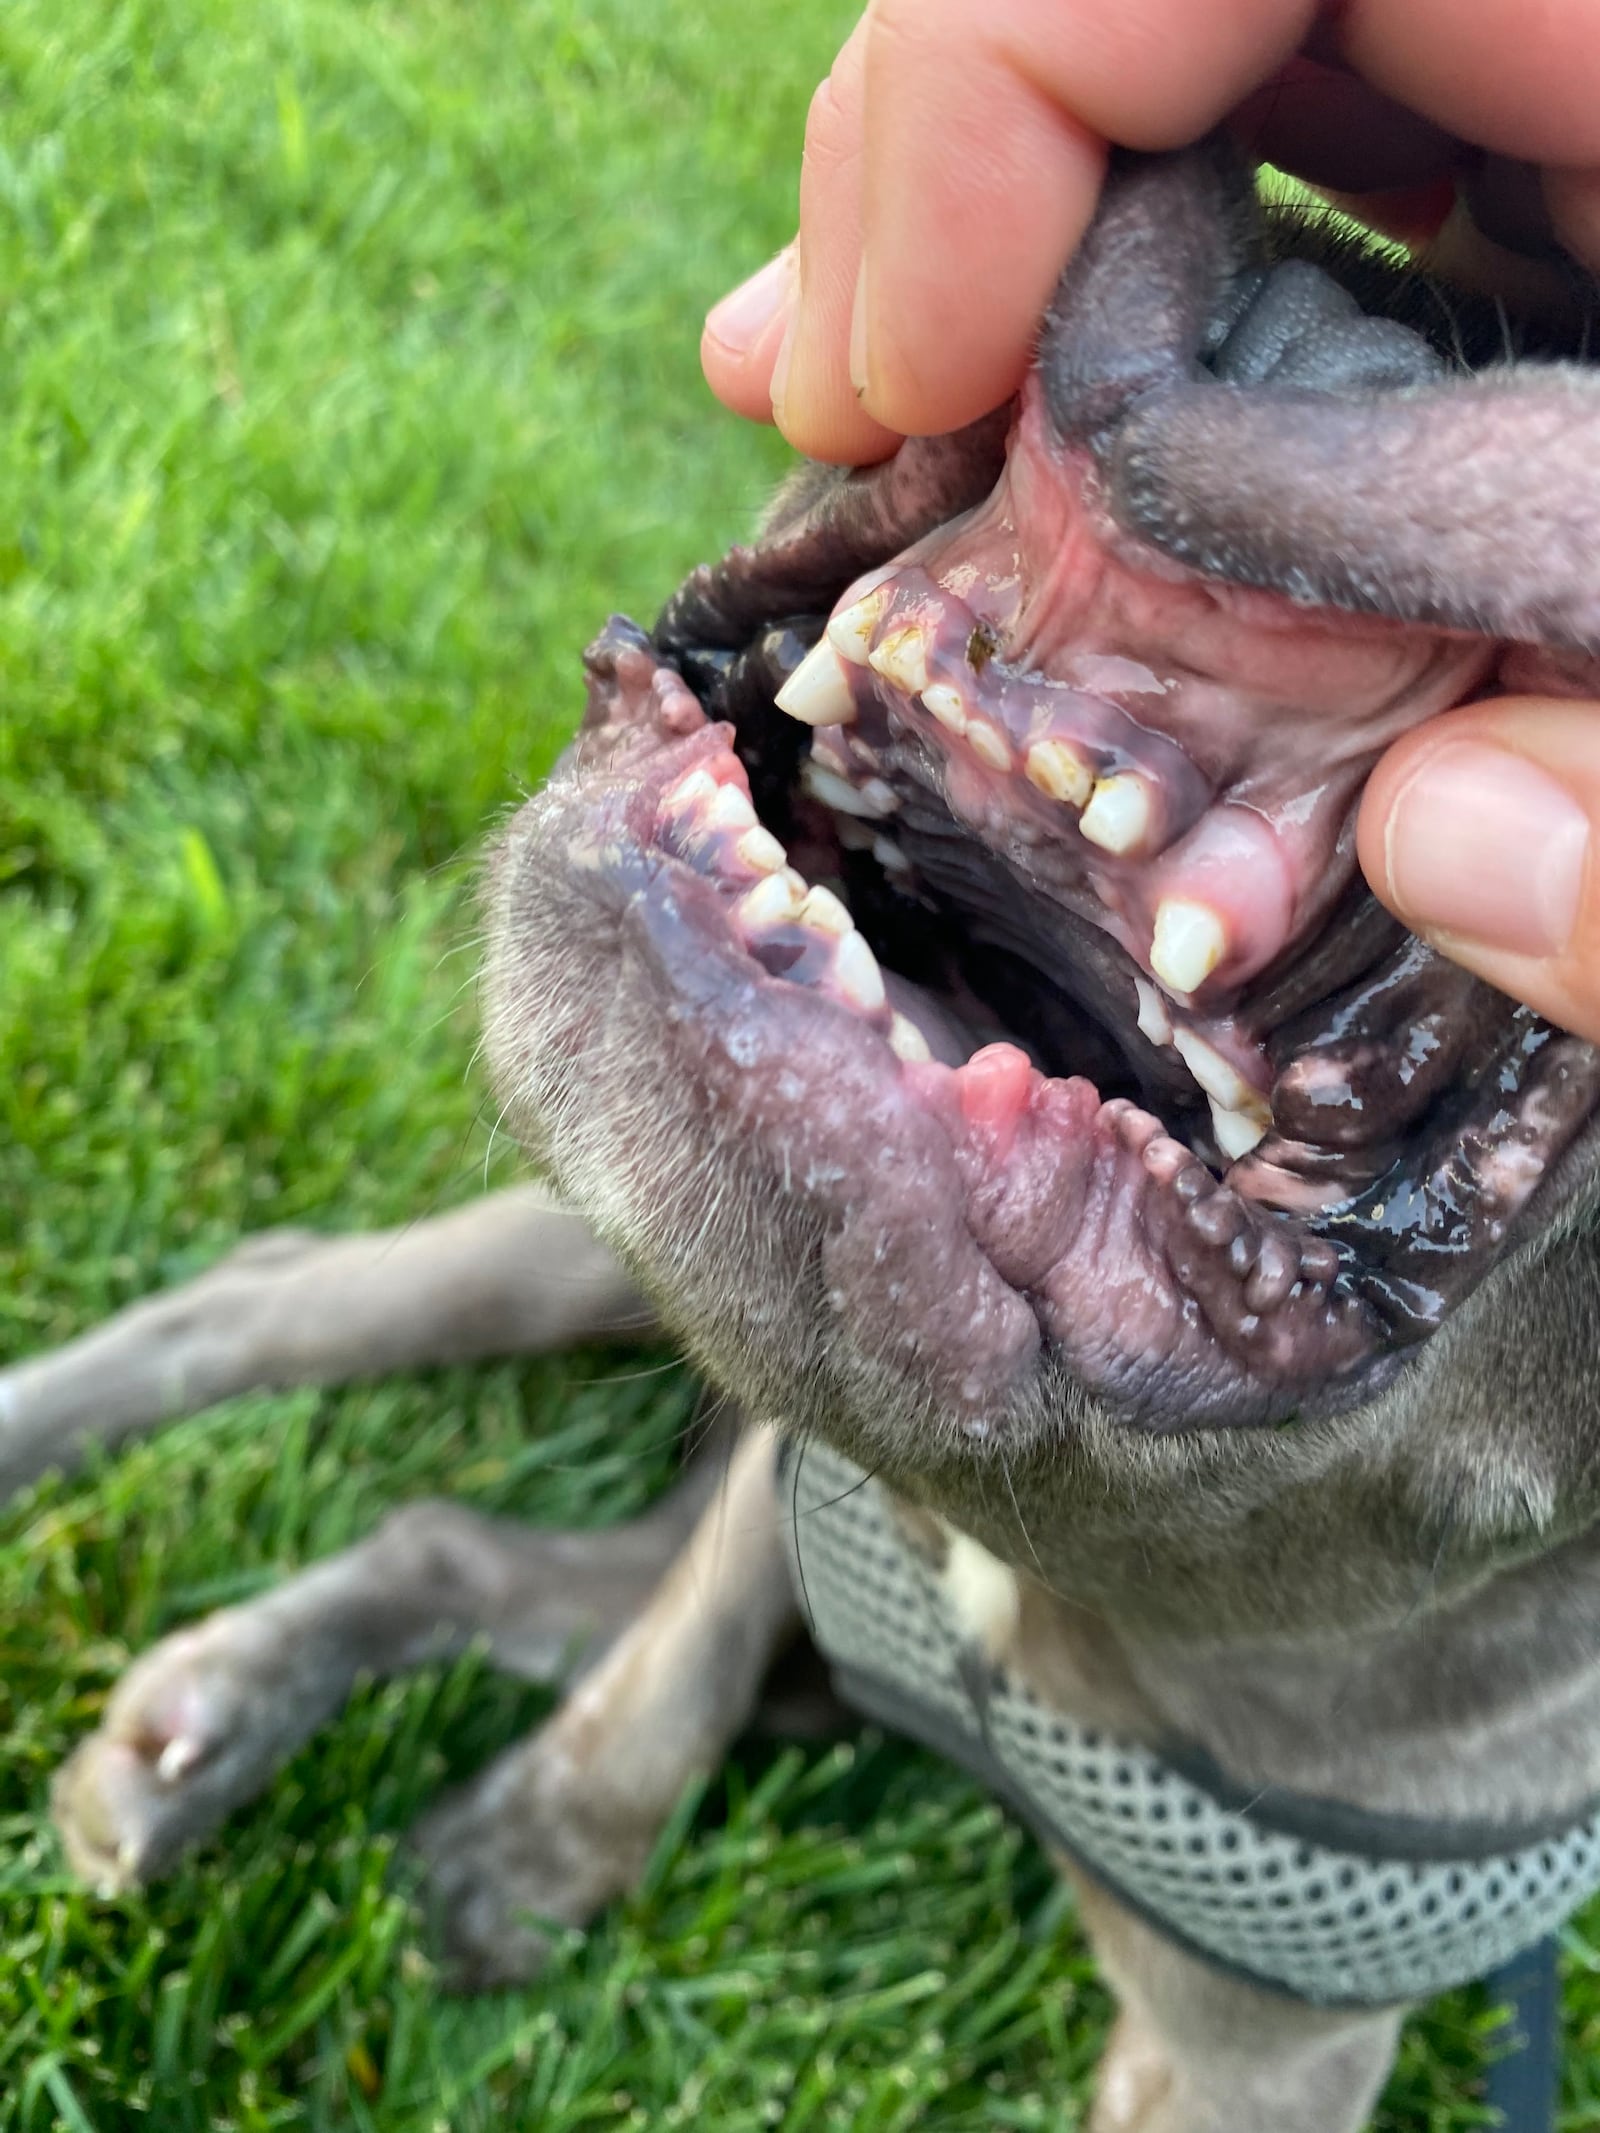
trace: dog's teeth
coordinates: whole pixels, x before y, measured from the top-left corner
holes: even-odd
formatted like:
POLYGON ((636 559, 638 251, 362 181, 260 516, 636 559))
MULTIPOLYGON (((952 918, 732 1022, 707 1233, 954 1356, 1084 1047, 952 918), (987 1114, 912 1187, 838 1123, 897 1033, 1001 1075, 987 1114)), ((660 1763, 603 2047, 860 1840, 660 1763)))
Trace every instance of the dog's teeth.
POLYGON ((781 842, 759 822, 755 827, 746 830, 735 843, 735 853, 742 862, 760 875, 771 875, 787 864, 787 853, 781 842))
POLYGON ((1172 1043, 1200 1088, 1211 1098, 1230 1109, 1244 1111, 1261 1108, 1264 1100, 1227 1059, 1210 1044, 1191 1030, 1180 1028, 1174 1032, 1172 1043))
POLYGON ((929 685, 923 633, 912 625, 892 631, 868 653, 868 663, 873 670, 899 690, 914 696, 929 685))
POLYGON ((1173 1041, 1173 1028, 1162 996, 1154 986, 1141 977, 1135 977, 1135 984, 1139 1010, 1137 1024, 1139 1031, 1153 1046, 1165 1046, 1173 1041))
POLYGON ((987 720, 974 718, 968 721, 967 742, 982 763, 997 771, 1008 772, 1015 766, 1013 752, 1004 734, 987 720))
POLYGON ((665 797, 666 804, 675 812, 686 813, 716 799, 720 789, 718 783, 703 766, 688 773, 667 790, 665 797))
POLYGON ((1134 771, 1103 778, 1097 782, 1078 824, 1084 837, 1106 851, 1119 856, 1135 850, 1148 836, 1151 817, 1150 793, 1145 779, 1134 771))
POLYGON ((1227 951, 1227 935, 1223 919, 1212 907, 1187 898, 1169 897, 1162 900, 1156 912, 1149 962, 1154 975, 1174 991, 1191 995, 1221 963, 1227 951))
POLYGON ((920 1030, 904 1015, 898 1012, 893 1015, 888 1034, 888 1041, 891 1048, 903 1062, 924 1062, 931 1058, 931 1051, 920 1030))
POLYGON ((932 683, 922 690, 922 702, 928 711, 943 728, 960 737, 966 737, 968 730, 968 721, 964 702, 958 690, 945 683, 932 683))
POLYGON ((758 819, 752 804, 738 785, 727 783, 718 786, 715 796, 703 812, 702 821, 708 827, 742 832, 758 825, 758 819))
POLYGON ((869 820, 880 820, 896 811, 899 804, 893 789, 881 778, 869 778, 857 785, 814 760, 801 765, 801 782, 804 789, 833 812, 869 820))
POLYGON ((828 936, 841 939, 854 929, 849 911, 840 898, 824 885, 810 887, 803 901, 799 915, 801 922, 828 936))
POLYGON ((1209 1100, 1214 1134, 1220 1150, 1231 1160, 1236 1160, 1251 1152, 1264 1136, 1267 1129, 1265 1122, 1252 1115, 1226 1108, 1212 1098, 1209 1100))
POLYGON ((881 835, 874 838, 871 845, 872 855, 887 873, 909 873, 911 864, 903 850, 889 838, 881 835))
POLYGON ((851 931, 840 940, 834 955, 833 972, 834 981, 850 1006, 865 1014, 875 1013, 886 1004, 886 993, 880 969, 870 947, 859 932, 851 931))
POLYGON ((163 1784, 174 1784, 201 1760, 202 1750, 200 1743, 191 1737, 178 1735, 168 1741, 161 1751, 156 1766, 157 1777, 163 1784))
POLYGON ((786 867, 769 874, 741 897, 737 907, 740 918, 747 925, 758 930, 794 922, 798 917, 808 892, 804 879, 794 869, 786 867))
POLYGON ((880 589, 866 595, 832 617, 826 626, 826 637, 841 657, 855 665, 865 665, 868 661, 871 639, 885 608, 887 597, 885 590, 880 589))
POLYGON ((1026 776, 1037 789, 1053 800, 1082 808, 1089 802, 1094 786, 1092 770, 1075 749, 1060 740, 1044 740, 1033 744, 1027 751, 1024 766, 1026 776))
POLYGON ((846 666, 832 643, 825 639, 813 647, 775 694, 776 707, 802 723, 815 728, 845 724, 856 718, 857 710, 846 666))

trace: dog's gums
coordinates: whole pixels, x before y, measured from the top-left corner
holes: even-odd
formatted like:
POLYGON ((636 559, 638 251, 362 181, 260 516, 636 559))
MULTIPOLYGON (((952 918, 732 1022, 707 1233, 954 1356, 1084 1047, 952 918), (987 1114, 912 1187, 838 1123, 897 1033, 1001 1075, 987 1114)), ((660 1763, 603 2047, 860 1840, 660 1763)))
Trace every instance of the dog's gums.
MULTIPOLYGON (((513 827, 497 864, 489 1039, 513 1122, 742 1392, 802 1416, 902 1409, 974 1438, 1049 1426, 1081 1392, 1146 1429, 1281 1421, 1373 1394, 1492 1268, 1600 1096, 1598 1055, 1444 961, 1384 914, 1356 876, 1352 827, 1363 783, 1384 748, 1423 718, 1536 669, 1527 638, 1589 651, 1593 617, 1525 611, 1476 554, 1507 427, 1527 446, 1530 400, 1578 396, 1560 371, 1522 395, 1458 386, 1421 333, 1364 315, 1334 279, 1302 261, 1263 266, 1241 237, 1239 192, 1212 152, 1126 172, 1064 283, 1018 406, 954 439, 912 442, 872 474, 808 481, 783 502, 761 542, 690 578, 649 635, 615 617, 589 653, 589 711, 570 758, 513 827), (1431 459, 1481 438, 1477 475, 1456 477, 1455 512, 1410 509, 1406 449, 1425 432, 1431 459), (1375 442, 1302 473, 1295 455, 1376 406, 1375 442), (1229 521, 1233 482, 1257 499, 1252 547, 1229 521), (1239 465, 1205 463, 1194 441, 1223 428, 1239 465), (750 1266, 748 1289, 717 1294, 709 1264, 750 1266), (661 1080, 644 1127, 635 1085, 647 1059, 661 1080), (1349 546, 1360 509, 1376 564, 1349 546)), ((1543 687, 1582 687, 1586 664, 1537 665, 1543 687)))

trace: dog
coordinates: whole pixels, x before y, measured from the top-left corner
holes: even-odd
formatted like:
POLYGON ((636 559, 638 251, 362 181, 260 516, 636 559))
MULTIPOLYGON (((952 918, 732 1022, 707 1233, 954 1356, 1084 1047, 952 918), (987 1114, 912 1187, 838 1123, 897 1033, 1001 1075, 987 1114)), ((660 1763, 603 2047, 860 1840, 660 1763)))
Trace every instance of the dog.
POLYGON ((549 1723, 435 1812, 418 1836, 464 1976, 500 1983, 537 1967, 537 1917, 583 1922, 635 1880, 674 1802, 746 1724, 774 1658, 809 1629, 847 1700, 963 1760, 1016 1806, 1060 1857, 1120 2009, 1099 2075, 1096 2133, 1354 2133, 1382 2087, 1405 2004, 1537 1938, 1600 1883, 1600 1287, 1595 1226, 1600 1055, 1449 965, 1380 910, 1354 871, 1354 807, 1377 755, 1418 720, 1494 687, 1594 694, 1600 618, 1585 469, 1600 393, 1581 364, 1582 302, 1504 346, 1504 318, 1327 229, 1260 211, 1247 172, 1217 145, 1121 161, 1052 306, 1017 406, 862 473, 803 472, 751 544, 689 578, 648 633, 615 616, 588 653, 589 705, 570 754, 507 831, 489 867, 485 1031, 509 1121, 562 1198, 532 1186, 388 1240, 269 1239, 62 1353, 0 1377, 0 1446, 11 1478, 224 1393, 666 1325, 742 1414, 642 1521, 602 1537, 530 1533, 439 1502, 402 1510, 363 1545, 146 1653, 56 1781, 55 1812, 74 1868, 105 1889, 153 1877, 250 1794, 368 1671, 392 1671, 483 1636, 501 1664, 547 1678, 583 1643, 583 1669, 549 1723))

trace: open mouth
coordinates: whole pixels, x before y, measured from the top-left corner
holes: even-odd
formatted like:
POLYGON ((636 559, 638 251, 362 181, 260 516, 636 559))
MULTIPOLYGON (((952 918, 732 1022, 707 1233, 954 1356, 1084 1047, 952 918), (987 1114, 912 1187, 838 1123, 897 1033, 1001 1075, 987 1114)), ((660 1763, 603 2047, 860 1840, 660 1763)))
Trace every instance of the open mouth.
MULTIPOLYGON (((1486 1276, 1600 1095, 1596 1053, 1442 960, 1384 913, 1356 876, 1352 827, 1363 781, 1385 746, 1417 721, 1494 685, 1500 646, 1480 637, 1303 605, 1187 570, 1117 525, 1105 507, 1093 452, 1061 417, 1043 355, 1016 408, 956 439, 910 442, 889 466, 825 487, 675 595, 650 636, 615 618, 589 654, 590 710, 568 765, 515 829, 500 870, 506 927, 527 938, 533 879, 550 870, 606 918, 605 973, 555 956, 536 981, 563 1035, 566 1082, 622 1073, 595 1017, 630 1025, 630 1086, 652 1018, 662 1054, 693 1079, 706 1157, 741 1175, 750 1208, 800 1210, 816 1248, 816 1308, 874 1368, 903 1374, 982 1433, 1022 1379, 1059 1369, 1126 1419, 1152 1428, 1274 1421, 1372 1393, 1486 1276)), ((526 1033, 507 1040, 507 963, 491 974, 491 1035, 522 1131, 562 1169, 562 1139, 526 1033)), ((649 1157, 636 1149, 637 1202, 617 1241, 648 1261, 649 1157)))

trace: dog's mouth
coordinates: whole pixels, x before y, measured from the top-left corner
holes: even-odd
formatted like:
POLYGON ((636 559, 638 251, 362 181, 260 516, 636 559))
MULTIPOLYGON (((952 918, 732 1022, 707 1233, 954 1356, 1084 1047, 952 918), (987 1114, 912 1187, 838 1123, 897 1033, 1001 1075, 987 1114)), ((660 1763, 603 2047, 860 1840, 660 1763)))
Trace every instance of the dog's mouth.
MULTIPOLYGON (((1152 1428, 1280 1419, 1371 1393, 1488 1273, 1600 1095, 1596 1053, 1445 962, 1383 912, 1356 875, 1352 825, 1363 782, 1384 747, 1417 721, 1493 684, 1499 648, 1480 639, 1317 609, 1201 578, 1120 531, 1100 508, 1091 455, 1060 431, 1036 372, 1012 414, 952 440, 908 443, 891 466, 840 483, 679 591, 650 636, 616 619, 590 652, 591 705, 573 758, 527 821, 528 871, 556 867, 611 913, 610 970, 550 967, 577 1080, 647 1074, 652 1024, 665 1072, 694 1081, 708 1162, 746 1180, 747 1222, 799 1220, 820 1247, 818 1309, 874 1368, 900 1372, 982 1432, 1027 1374, 1058 1365, 1124 1417, 1152 1428), (636 1034, 611 1047, 578 997, 598 987, 636 1034)), ((648 1109, 630 1158, 649 1197, 648 1109)), ((514 1095, 526 1052, 502 1045, 502 1077, 514 1095)), ((531 1127, 562 1167, 546 1118, 531 1127)))

